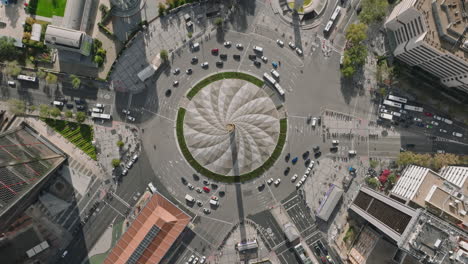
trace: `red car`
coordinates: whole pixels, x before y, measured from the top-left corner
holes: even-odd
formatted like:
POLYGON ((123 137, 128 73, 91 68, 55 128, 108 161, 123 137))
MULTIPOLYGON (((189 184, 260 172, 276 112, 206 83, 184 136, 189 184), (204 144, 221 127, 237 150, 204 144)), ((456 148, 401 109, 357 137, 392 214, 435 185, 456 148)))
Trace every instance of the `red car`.
POLYGON ((433 115, 433 114, 428 112, 424 112, 424 116, 425 115, 429 117, 432 117, 433 115))
POLYGON ((214 54, 219 52, 219 49, 217 48, 213 49, 210 51, 214 54))
POLYGON ((210 193, 210 188, 209 188, 205 186, 204 185, 203 190, 208 193, 209 191, 210 193))

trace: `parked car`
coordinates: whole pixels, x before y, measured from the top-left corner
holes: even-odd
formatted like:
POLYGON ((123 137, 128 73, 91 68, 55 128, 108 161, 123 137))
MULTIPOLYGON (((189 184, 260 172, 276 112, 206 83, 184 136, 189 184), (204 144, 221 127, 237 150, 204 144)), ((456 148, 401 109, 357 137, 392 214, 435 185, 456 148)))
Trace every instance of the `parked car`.
POLYGON ((298 159, 298 157, 296 157, 292 159, 292 163, 293 165, 297 163, 298 159))
POLYGON ((281 180, 281 179, 278 178, 274 183, 276 187, 277 186, 280 184, 281 180))
POLYGON ((332 144, 334 145, 338 145, 339 144, 339 140, 332 140, 332 144))
POLYGON ((236 46, 236 48, 241 49, 243 49, 243 44, 239 43, 237 43, 236 46))
POLYGON ((283 47, 284 46, 284 42, 282 40, 278 39, 277 39, 276 43, 281 47, 283 47))
POLYGON ((198 62, 198 58, 197 57, 193 57, 191 60, 191 63, 194 64, 198 62))
POLYGON ((291 49, 295 49, 296 47, 296 46, 293 42, 289 42, 288 44, 291 49))
POLYGON ((233 57, 235 60, 240 60, 241 56, 238 54, 234 54, 233 57))
POLYGON ((223 61, 217 61, 216 64, 216 66, 220 67, 223 66, 223 61))
POLYGON ((296 175, 295 173, 291 179, 292 182, 295 182, 298 177, 297 173, 296 175))
POLYGON ((303 51, 299 48, 297 48, 295 49, 297 54, 300 56, 304 55, 303 54, 303 51))
POLYGON ((227 59, 227 54, 221 54, 219 55, 221 60, 222 58, 223 60, 227 59))
POLYGON ((210 185, 210 181, 204 180, 203 179, 203 184, 207 186, 210 185))
POLYGON ((216 196, 211 196, 211 199, 217 201, 220 199, 216 196))
POLYGON ((204 208, 203 211, 205 214, 210 214, 211 212, 211 210, 207 208, 204 208))
POLYGON ((205 186, 204 185, 203 189, 206 193, 207 191, 207 193, 211 191, 210 188, 209 188, 205 186))
POLYGON ((77 105, 76 108, 76 109, 80 111, 84 111, 85 110, 85 106, 81 105, 77 105))
POLYGON ((179 81, 174 81, 173 84, 174 88, 175 87, 179 85, 179 81))
POLYGON ((416 117, 415 116, 413 120, 416 122, 422 122, 422 119, 416 117))
POLYGON ((122 170, 121 175, 123 176, 127 175, 128 171, 129 170, 125 168, 125 169, 122 170))
POLYGON ((202 193, 202 192, 201 188, 197 187, 196 190, 196 192, 201 193, 202 193))
POLYGON ((205 62, 200 65, 202 68, 207 68, 209 66, 208 62, 205 62))
POLYGON ((134 122, 136 120, 135 117, 129 116, 127 116, 127 119, 132 122, 134 122))
POLYGON ((189 68, 186 70, 186 74, 188 74, 188 75, 192 74, 192 70, 193 69, 189 68))
POLYGON ((211 50, 212 55, 213 54, 217 54, 219 51, 219 49, 217 48, 215 48, 211 50))
POLYGON ((261 65, 262 64, 258 61, 253 61, 253 63, 256 67, 260 67, 261 65))
POLYGON ((457 137, 462 138, 463 136, 463 134, 457 132, 453 132, 452 135, 457 137))
POLYGON ((442 129, 438 130, 442 133, 447 133, 447 130, 442 129))
POLYGON ((261 60, 266 63, 268 60, 269 59, 265 56, 263 56, 262 55, 261 60))
POLYGON ((128 115, 130 114, 130 111, 126 109, 124 109, 123 108, 122 113, 128 115))
POLYGON ((229 41, 227 41, 222 44, 226 47, 230 47, 231 46, 231 42, 229 41))
POLYGON ((254 54, 249 54, 248 57, 250 60, 254 60, 258 57, 254 54))
POLYGON ((173 74, 177 74, 176 75, 180 73, 180 68, 177 68, 173 70, 173 74))
POLYGON ((267 184, 270 185, 272 184, 274 180, 272 179, 274 178, 271 178, 267 180, 267 184))
POLYGON ((435 121, 431 121, 431 124, 435 126, 438 126, 439 124, 439 123, 435 121))
POLYGON ((434 115, 432 113, 428 112, 424 112, 425 117, 426 116, 431 117, 434 115))

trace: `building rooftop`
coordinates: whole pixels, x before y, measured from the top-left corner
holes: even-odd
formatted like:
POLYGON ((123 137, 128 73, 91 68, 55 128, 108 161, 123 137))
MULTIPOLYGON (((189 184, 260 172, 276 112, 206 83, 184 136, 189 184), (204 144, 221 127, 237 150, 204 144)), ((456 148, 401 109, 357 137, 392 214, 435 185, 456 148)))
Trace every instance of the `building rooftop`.
POLYGON ((159 263, 175 241, 187 226, 191 219, 190 217, 168 200, 158 193, 153 195, 139 214, 111 251, 104 262, 106 264, 159 263))
POLYGON ((468 62, 468 58, 467 25, 468 21, 465 7, 463 1, 449 0, 414 0, 414 7, 421 12, 428 28, 428 31, 424 38, 424 41, 439 50, 447 53, 451 53, 459 58, 468 62))
POLYGON ((403 172, 401 176, 393 188, 391 192, 401 197, 409 200, 413 199, 417 192, 420 186, 424 181, 426 177, 430 170, 426 168, 413 165, 409 165, 403 172))
POLYGON ((324 199, 317 210, 316 215, 321 219, 325 221, 327 221, 340 200, 343 194, 343 190, 335 185, 332 185, 327 192, 324 199))
POLYGON ((446 190, 434 185, 429 192, 425 200, 430 206, 435 207, 439 209, 445 213, 448 214, 462 223, 466 226, 468 226, 468 218, 467 214, 468 208, 467 203, 464 198, 460 197, 456 197, 452 195, 452 193, 446 190))
POLYGON ((449 182, 460 188, 467 189, 468 189, 468 180, 467 182, 468 174, 468 167, 454 166, 447 166, 443 168, 442 168, 440 172, 441 177, 448 181, 449 182))
POLYGON ((361 232, 357 241, 348 253, 348 260, 353 264, 358 264, 365 263, 370 254, 379 240, 380 236, 377 232, 373 230, 367 225, 361 232))
POLYGON ((81 43, 82 38, 84 33, 82 32, 70 29, 49 25, 46 30, 45 39, 46 44, 58 45, 67 47, 71 48, 80 49, 81 43))
POLYGON ((61 151, 23 122, 19 127, 12 129, 0 134, 0 215, 11 207, 27 193, 39 182, 45 179, 46 177, 66 160, 66 155, 61 151))

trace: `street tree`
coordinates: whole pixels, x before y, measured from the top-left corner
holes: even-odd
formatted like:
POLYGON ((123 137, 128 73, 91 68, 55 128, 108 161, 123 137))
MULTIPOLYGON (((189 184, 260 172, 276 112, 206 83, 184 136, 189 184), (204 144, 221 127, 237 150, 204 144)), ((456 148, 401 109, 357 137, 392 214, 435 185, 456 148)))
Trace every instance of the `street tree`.
POLYGON ((81 79, 77 76, 73 74, 70 75, 72 86, 74 89, 78 89, 80 87, 81 83, 81 79))
POLYGON ((83 123, 86 119, 86 114, 83 112, 77 112, 75 116, 75 120, 79 123, 83 123))
POLYGON ((58 107, 54 107, 50 109, 50 115, 55 118, 61 115, 61 113, 60 109, 56 108, 58 107))
POLYGON ((359 44, 366 39, 367 39, 367 25, 366 25, 362 23, 357 23, 359 24, 351 24, 346 31, 346 38, 353 46, 359 44))
POLYGON ((361 3, 362 10, 359 16, 360 21, 366 24, 370 24, 374 22, 380 21, 385 17, 387 9, 388 9, 388 1, 386 0, 362 0, 361 3))
POLYGON ((12 60, 16 59, 19 55, 19 53, 18 49, 14 46, 15 41, 12 37, 0 37, 0 61, 12 60))
POLYGON ((68 109, 65 113, 65 117, 70 118, 74 117, 73 116, 73 112, 69 110, 68 109))
POLYGON ((40 117, 44 118, 48 118, 50 115, 50 110, 51 110, 49 106, 50 105, 42 104, 40 105, 39 106, 39 113, 40 117))
POLYGON ((432 160, 432 166, 431 166, 434 170, 438 170, 445 166, 450 165, 457 164, 461 164, 459 156, 456 155, 451 153, 445 153, 441 154, 435 154, 432 160))
POLYGON ((10 61, 12 62, 8 62, 6 67, 6 71, 8 75, 16 77, 17 76, 21 73, 21 69, 18 65, 18 62, 16 61, 10 61))
POLYGON ((46 79, 46 83, 49 84, 56 84, 58 79, 57 75, 51 73, 47 73, 46 79))
POLYGON ((164 49, 160 51, 160 57, 164 62, 168 61, 168 51, 164 49))
POLYGON ((119 166, 121 162, 120 159, 112 159, 111 163, 114 168, 115 168, 119 166))
POLYGON ((219 28, 222 26, 224 21, 223 18, 220 17, 216 17, 218 18, 214 19, 213 23, 219 28))
POLYGON ((370 187, 374 189, 378 188, 380 185, 380 183, 378 179, 374 177, 367 177, 365 180, 366 184, 370 187))
POLYGON ((124 142, 120 140, 118 141, 116 142, 118 143, 116 143, 119 148, 122 148, 124 146, 124 142))
POLYGON ((9 101, 8 99, 9 109, 13 114, 18 115, 22 115, 24 114, 26 110, 26 106, 24 102, 20 100, 16 99, 10 99, 9 101))
POLYGON ((45 79, 47 75, 47 73, 40 69, 40 70, 37 71, 36 76, 40 79, 45 79))
POLYGON ((159 3, 158 8, 158 13, 160 17, 164 16, 164 15, 166 11, 166 7, 163 3, 159 3))

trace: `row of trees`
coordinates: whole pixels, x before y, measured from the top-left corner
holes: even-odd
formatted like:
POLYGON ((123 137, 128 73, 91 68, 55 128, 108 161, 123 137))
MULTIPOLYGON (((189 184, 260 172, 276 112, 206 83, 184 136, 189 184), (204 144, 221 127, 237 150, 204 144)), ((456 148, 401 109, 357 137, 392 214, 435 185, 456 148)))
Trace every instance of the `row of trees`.
MULTIPOLYGON (((41 104, 38 108, 34 105, 27 107, 24 101, 16 99, 11 99, 7 102, 9 103, 9 108, 11 112, 17 115, 24 115, 26 112, 26 110, 33 112, 37 110, 39 111, 39 116, 43 118, 47 118, 51 117, 56 118, 62 116, 62 111, 56 107, 52 107, 45 104, 41 104)), ((86 119, 86 114, 83 112, 77 112, 74 116, 72 111, 68 110, 64 112, 64 116, 70 119, 74 117, 77 123, 83 123, 86 119)))
POLYGON ((461 164, 468 164, 468 156, 460 156, 453 154, 449 153, 437 154, 420 154, 407 151, 399 154, 397 161, 396 161, 398 165, 403 167, 412 164, 433 169, 433 170, 437 171, 443 167, 448 165, 461 164))
POLYGON ((361 23, 353 24, 349 26, 346 32, 347 48, 344 53, 343 64, 341 70, 342 74, 346 77, 350 77, 354 75, 359 68, 365 63, 367 56, 367 48, 364 44, 364 42, 367 38, 367 25, 361 23))

